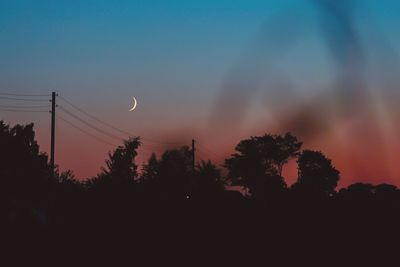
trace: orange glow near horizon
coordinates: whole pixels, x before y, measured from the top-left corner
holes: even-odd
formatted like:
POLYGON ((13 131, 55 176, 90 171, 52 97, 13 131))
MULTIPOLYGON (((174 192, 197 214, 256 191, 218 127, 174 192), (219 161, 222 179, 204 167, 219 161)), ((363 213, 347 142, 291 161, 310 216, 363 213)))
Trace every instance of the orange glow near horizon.
MULTIPOLYGON (((341 127, 342 131, 332 131, 331 135, 326 132, 318 136, 304 140, 303 149, 319 150, 326 154, 341 173, 340 186, 346 186, 354 182, 389 183, 400 185, 396 178, 400 173, 396 165, 396 160, 399 144, 394 140, 389 139, 390 133, 385 138, 385 131, 372 131, 379 129, 367 125, 362 129, 372 128, 363 135, 359 136, 358 131, 348 130, 346 135, 343 125, 341 127)), ((79 179, 91 178, 98 173, 104 165, 108 153, 113 150, 113 146, 107 147, 102 144, 98 144, 95 140, 89 141, 76 133, 70 136, 62 135, 63 140, 58 140, 57 153, 57 160, 62 170, 72 169, 79 179)), ((239 132, 226 137, 214 138, 218 143, 214 143, 204 134, 197 134, 198 151, 197 160, 205 160, 209 159, 221 167, 224 159, 230 156, 234 151, 235 145, 242 139, 263 134, 262 130, 257 130, 255 134, 246 134, 239 132)), ((159 156, 166 149, 171 149, 178 146, 170 145, 150 144, 143 140, 143 145, 139 150, 139 154, 136 161, 139 166, 146 162, 152 151, 159 156)), ((293 160, 284 168, 284 177, 289 185, 296 181, 297 173, 296 164, 293 160)), ((274 131, 273 133, 284 133, 284 131, 274 131)), ((183 143, 191 144, 186 139, 183 143)), ((165 139, 166 143, 172 139, 165 139)), ((271 133, 265 130, 264 133, 271 133)))

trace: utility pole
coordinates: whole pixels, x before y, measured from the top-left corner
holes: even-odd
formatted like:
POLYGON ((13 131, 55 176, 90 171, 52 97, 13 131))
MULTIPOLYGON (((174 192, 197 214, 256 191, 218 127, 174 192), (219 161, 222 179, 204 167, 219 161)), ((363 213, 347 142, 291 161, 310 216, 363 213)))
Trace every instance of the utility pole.
POLYGON ((195 141, 193 138, 192 143, 192 168, 194 174, 195 171, 195 141))
POLYGON ((196 140, 192 139, 192 147, 191 151, 192 155, 192 176, 190 180, 189 178, 189 182, 187 186, 186 199, 190 199, 190 195, 192 191, 193 192, 194 187, 195 169, 195 141, 196 140))
POLYGON ((54 174, 55 168, 55 121, 56 103, 56 93, 54 92, 52 92, 52 98, 51 103, 52 101, 51 118, 51 145, 50 160, 51 170, 52 174, 54 174))

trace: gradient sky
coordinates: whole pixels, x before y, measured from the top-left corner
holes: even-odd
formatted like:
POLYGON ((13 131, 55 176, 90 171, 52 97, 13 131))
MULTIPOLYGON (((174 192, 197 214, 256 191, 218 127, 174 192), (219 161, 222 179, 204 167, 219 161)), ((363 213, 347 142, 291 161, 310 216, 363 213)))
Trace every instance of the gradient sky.
MULTIPOLYGON (((45 94, 54 91, 90 113, 122 129, 145 138, 139 161, 143 163, 151 150, 161 150, 166 142, 189 143, 193 137, 199 142, 199 157, 219 160, 229 154, 239 139, 268 132, 280 133, 288 128, 274 122, 293 121, 304 106, 310 107, 314 97, 322 94, 334 98, 324 92, 337 86, 338 69, 325 41, 328 36, 337 38, 335 26, 320 30, 320 17, 325 15, 315 7, 316 0, 196 0, 134 0, 128 1, 82 0, 78 1, 30 0, 0 0, 0 92, 28 94, 45 94), (231 121, 219 119, 219 104, 232 83, 246 86, 245 94, 235 101, 229 102, 226 112, 240 110, 243 118, 239 125, 231 121), (131 95, 139 100, 138 109, 132 113, 127 112, 131 104, 131 95), (280 37, 283 41, 276 47, 270 44, 280 37), (273 66, 274 77, 262 80, 269 75, 273 66), (269 60, 276 54, 281 56, 275 61, 269 60), (286 48, 285 40, 294 43, 286 48), (252 83, 251 78, 257 79, 257 87, 252 83), (236 108, 243 102, 244 110, 236 108)), ((399 16, 400 2, 395 0, 355 0, 355 7, 351 15, 358 38, 363 48, 363 84, 369 88, 372 109, 357 108, 351 112, 357 114, 350 120, 337 119, 338 112, 329 111, 329 126, 306 140, 305 147, 323 150, 343 173, 344 184, 357 181, 400 183, 400 172, 395 165, 399 143, 395 137, 398 133, 398 97, 397 59, 400 48, 399 16), (372 114, 376 117, 376 121, 359 119, 372 114), (363 137, 351 127, 364 129, 363 137), (376 153, 376 147, 383 148, 382 152, 376 153), (361 126, 350 126, 360 121, 361 126), (383 162, 375 162, 377 156, 383 162)), ((58 120, 57 125, 57 162, 62 169, 71 169, 81 178, 95 175, 103 164, 106 155, 113 147, 97 141, 58 120)), ((1 118, 12 124, 34 122, 42 150, 49 151, 50 116, 46 114, 19 114, 1 111, 1 118)), ((119 142, 85 127, 92 133, 114 144, 119 142)), ((60 115, 84 129, 81 123, 58 110, 60 115)), ((295 171, 287 173, 292 181, 295 171)), ((60 100, 59 104, 66 108, 71 108, 60 100)), ((119 137, 119 132, 106 129, 119 137)), ((349 42, 343 39, 337 45, 349 42)))

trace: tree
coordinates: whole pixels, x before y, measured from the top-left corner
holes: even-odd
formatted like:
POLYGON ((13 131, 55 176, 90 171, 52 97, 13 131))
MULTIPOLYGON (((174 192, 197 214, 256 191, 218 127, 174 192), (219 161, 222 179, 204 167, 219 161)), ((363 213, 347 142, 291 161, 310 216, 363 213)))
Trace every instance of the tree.
POLYGON ((123 145, 118 147, 113 153, 109 153, 109 157, 106 161, 106 167, 102 168, 102 172, 96 177, 88 182, 89 187, 96 188, 102 188, 106 190, 109 188, 117 188, 122 190, 124 187, 128 187, 133 185, 136 183, 136 179, 138 175, 137 170, 137 166, 135 162, 135 159, 137 155, 137 150, 140 145, 140 140, 137 136, 137 138, 131 138, 125 141, 123 145))
POLYGON ((18 125, 11 127, 0 120, 0 185, 2 196, 8 195, 13 198, 33 199, 44 198, 49 192, 52 186, 56 181, 52 177, 47 155, 39 151, 39 146, 35 139, 34 124, 22 125, 18 125))
POLYGON ((286 189, 286 184, 282 177, 283 166, 292 158, 297 156, 302 145, 297 138, 288 133, 284 136, 267 134, 259 137, 251 137, 250 139, 242 140, 235 148, 236 152, 230 158, 225 161, 225 166, 229 171, 229 176, 235 184, 246 186, 252 195, 257 197, 261 197, 267 193, 274 194, 286 189))
POLYGON ((178 149, 166 150, 158 161, 154 155, 152 155, 144 169, 142 176, 142 181, 150 192, 158 197, 172 199, 184 199, 192 189, 193 185, 192 153, 188 146, 184 146, 178 149))
POLYGON ((375 200, 384 201, 394 203, 400 199, 400 191, 396 186, 387 184, 383 184, 375 185, 363 183, 356 183, 350 185, 346 188, 340 190, 337 196, 338 199, 343 199, 354 202, 362 202, 367 203, 368 201, 375 200))
POLYGON ((137 166, 134 161, 137 155, 137 150, 140 146, 140 142, 139 138, 132 138, 126 141, 125 141, 123 146, 119 146, 113 153, 109 153, 109 158, 106 162, 107 168, 103 168, 104 174, 123 180, 132 181, 137 177, 137 166))
POLYGON ((302 142, 299 142, 296 137, 295 137, 289 133, 286 133, 285 136, 279 136, 281 135, 274 136, 275 140, 275 144, 273 147, 274 154, 273 157, 273 161, 277 169, 279 177, 280 176, 282 176, 283 168, 283 167, 289 160, 298 156, 299 154, 300 149, 302 145, 302 142))
POLYGON ((9 126, 0 120, 0 215, 0 219, 3 223, 8 221, 14 224, 20 224, 25 226, 43 225, 48 222, 49 209, 53 203, 50 200, 55 192, 57 181, 52 174, 47 155, 40 152, 39 147, 35 138, 34 126, 33 124, 9 126), (8 215, 13 214, 12 218, 8 215))
POLYGON ((326 157, 322 152, 317 151, 305 150, 300 155, 297 161, 298 165, 298 180, 293 186, 293 190, 298 192, 307 193, 308 195, 329 196, 333 194, 340 178, 340 173, 332 164, 331 160, 326 157))
POLYGON ((225 190, 225 182, 222 177, 219 169, 210 161, 202 161, 196 166, 195 183, 195 194, 201 197, 210 199, 215 198, 219 194, 225 190))
POLYGON ((157 179, 159 172, 159 163, 158 161, 155 153, 152 153, 147 163, 143 166, 141 178, 140 179, 141 183, 148 184, 157 179))

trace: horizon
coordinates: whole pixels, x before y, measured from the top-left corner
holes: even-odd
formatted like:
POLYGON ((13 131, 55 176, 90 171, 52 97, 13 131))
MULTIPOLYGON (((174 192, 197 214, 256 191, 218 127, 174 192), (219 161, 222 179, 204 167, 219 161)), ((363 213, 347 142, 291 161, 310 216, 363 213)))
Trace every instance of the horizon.
MULTIPOLYGON (((242 139, 267 133, 280 134, 291 132, 305 142, 303 149, 321 150, 341 172, 341 187, 355 182, 400 184, 400 172, 395 162, 400 147, 397 104, 400 81, 397 74, 400 69, 399 52, 400 34, 397 30, 400 20, 397 13, 400 3, 392 0, 337 2, 336 10, 322 5, 328 0, 279 1, 188 1, 123 1, 115 4, 110 1, 41 1, 26 1, 0 1, 0 58, 0 94, 49 95, 52 91, 83 110, 120 130, 112 129, 83 114, 58 97, 57 114, 102 140, 95 140, 58 118, 56 122, 56 162, 62 170, 71 169, 81 179, 93 177, 100 171, 108 152, 121 143, 110 135, 123 138, 122 130, 144 138, 143 147, 139 149, 138 164, 145 162, 153 150, 159 154, 166 148, 174 148, 169 143, 189 144, 194 138, 199 148, 197 159, 209 159, 219 164, 232 153, 235 146, 242 139), (108 133, 97 131, 71 116, 68 112, 108 133), (137 110, 129 112, 133 96, 138 100, 137 110)), ((50 146, 50 116, 43 113, 17 113, 2 109, 0 119, 12 124, 33 122, 41 150, 49 154, 50 146)), ((291 183, 296 179, 296 171, 292 164, 286 168, 284 177, 291 183)), ((0 105, 27 106, 31 104, 2 99, 0 105)))

